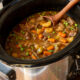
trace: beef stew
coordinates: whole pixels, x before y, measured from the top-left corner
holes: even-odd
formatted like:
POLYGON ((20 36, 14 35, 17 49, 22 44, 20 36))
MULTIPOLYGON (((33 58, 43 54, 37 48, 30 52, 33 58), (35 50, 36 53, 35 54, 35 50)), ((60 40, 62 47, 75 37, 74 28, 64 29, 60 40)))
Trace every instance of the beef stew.
POLYGON ((35 60, 49 56, 53 54, 57 54, 55 53, 63 49, 64 48, 73 41, 78 31, 77 28, 78 25, 77 24, 72 18, 66 15, 64 15, 62 19, 59 21, 57 25, 53 26, 50 20, 48 20, 44 18, 43 17, 43 16, 47 16, 54 15, 58 12, 55 11, 45 11, 41 12, 34 14, 31 16, 25 19, 14 27, 14 28, 10 33, 8 37, 6 42, 5 47, 6 50, 9 55, 15 57, 13 58, 26 59, 33 59, 35 60))

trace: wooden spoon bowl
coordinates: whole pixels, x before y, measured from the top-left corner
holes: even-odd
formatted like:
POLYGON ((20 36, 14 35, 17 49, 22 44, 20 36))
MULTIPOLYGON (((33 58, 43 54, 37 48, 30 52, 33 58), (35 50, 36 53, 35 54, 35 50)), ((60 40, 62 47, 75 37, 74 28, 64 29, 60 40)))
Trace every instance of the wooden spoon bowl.
POLYGON ((52 21, 51 22, 53 23, 53 26, 56 25, 58 21, 62 18, 64 14, 68 11, 76 4, 77 4, 80 0, 71 0, 62 10, 55 15, 53 16, 43 16, 43 17, 48 19, 52 21))

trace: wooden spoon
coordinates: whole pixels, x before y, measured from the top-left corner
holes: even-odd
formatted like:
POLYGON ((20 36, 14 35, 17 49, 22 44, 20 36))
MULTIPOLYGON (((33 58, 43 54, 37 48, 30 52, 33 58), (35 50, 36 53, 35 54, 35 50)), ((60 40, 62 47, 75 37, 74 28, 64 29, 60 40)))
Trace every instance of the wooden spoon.
POLYGON ((68 11, 76 4, 80 1, 80 0, 71 0, 60 12, 53 16, 43 16, 43 17, 48 19, 51 20, 52 24, 53 22, 53 26, 56 25, 57 22, 62 18, 64 14, 68 11))

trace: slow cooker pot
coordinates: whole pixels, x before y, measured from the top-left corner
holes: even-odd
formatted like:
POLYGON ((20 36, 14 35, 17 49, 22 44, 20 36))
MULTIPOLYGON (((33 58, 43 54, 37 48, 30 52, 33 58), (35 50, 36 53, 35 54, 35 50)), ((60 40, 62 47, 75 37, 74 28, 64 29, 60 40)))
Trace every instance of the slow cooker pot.
MULTIPOLYGON (((53 0, 46 0, 48 1, 44 0, 22 0, 24 1, 19 1, 19 2, 15 4, 10 7, 9 7, 5 10, 3 9, 0 20, 0 59, 2 59, 2 60, 7 62, 9 64, 27 64, 25 65, 30 67, 35 66, 41 66, 46 65, 53 62, 57 61, 68 55, 69 55, 69 54, 74 52, 75 54, 75 50, 76 52, 79 50, 76 50, 77 48, 80 41, 80 35, 79 37, 80 31, 79 31, 80 29, 78 28, 78 33, 76 37, 72 43, 62 50, 58 52, 57 53, 45 58, 36 60, 24 60, 16 59, 12 57, 7 54, 4 48, 6 39, 13 27, 26 17, 27 17, 32 14, 38 12, 45 10, 59 10, 63 8, 67 3, 66 1, 62 0, 55 1, 53 0), (2 13, 3 12, 5 13, 2 13)), ((70 16, 79 24, 80 18, 80 9, 76 6, 70 10, 67 14, 70 16)))
POLYGON ((16 24, 17 24, 26 17, 27 17, 34 13, 46 10, 58 10, 58 11, 62 9, 68 2, 68 0, 55 0, 57 1, 53 0, 21 0, 23 1, 16 2, 16 3, 12 1, 12 2, 5 6, 1 12, 0 13, 0 59, 6 62, 7 64, 12 65, 22 66, 31 67, 38 67, 50 64, 51 63, 55 62, 64 58, 69 55, 76 55, 76 52, 77 54, 80 50, 79 51, 80 47, 80 30, 79 26, 80 22, 80 10, 79 6, 76 5, 66 14, 72 17, 78 24, 78 35, 77 33, 76 37, 73 42, 68 45, 67 47, 60 51, 55 54, 52 55, 45 58, 40 59, 36 60, 24 60, 16 59, 8 55, 5 50, 5 46, 6 38, 8 37, 9 33, 16 24))

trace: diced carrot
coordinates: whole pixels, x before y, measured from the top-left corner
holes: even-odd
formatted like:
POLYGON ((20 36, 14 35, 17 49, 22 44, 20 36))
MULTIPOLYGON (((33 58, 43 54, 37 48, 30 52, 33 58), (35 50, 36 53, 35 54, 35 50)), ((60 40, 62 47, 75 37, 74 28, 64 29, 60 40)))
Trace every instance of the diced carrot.
POLYGON ((53 50, 54 48, 54 46, 50 46, 46 49, 49 50, 53 50))
POLYGON ((64 39, 59 40, 62 41, 60 42, 67 43, 67 40, 63 38, 64 39))
POLYGON ((32 59, 36 60, 37 59, 36 56, 32 55, 32 57, 31 55, 32 59))
POLYGON ((39 39, 42 39, 43 37, 43 35, 41 34, 39 34, 39 39))
POLYGON ((37 33, 35 32, 37 31, 33 30, 30 32, 37 33))
POLYGON ((31 51, 30 53, 29 51, 29 55, 32 55, 31 51))
POLYGON ((48 56, 52 54, 51 52, 45 51, 42 53, 46 56, 48 56))
POLYGON ((42 30, 45 30, 45 27, 42 27, 42 30))
POLYGON ((59 35, 64 38, 67 36, 66 33, 59 32, 59 35))
POLYGON ((55 39, 51 38, 48 38, 48 41, 53 42, 55 42, 55 39))

